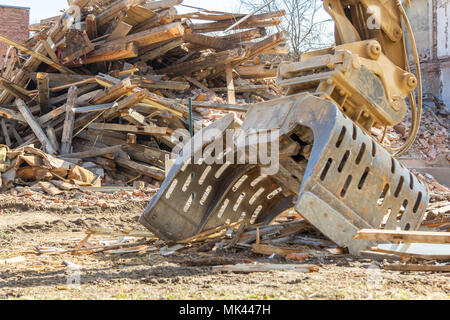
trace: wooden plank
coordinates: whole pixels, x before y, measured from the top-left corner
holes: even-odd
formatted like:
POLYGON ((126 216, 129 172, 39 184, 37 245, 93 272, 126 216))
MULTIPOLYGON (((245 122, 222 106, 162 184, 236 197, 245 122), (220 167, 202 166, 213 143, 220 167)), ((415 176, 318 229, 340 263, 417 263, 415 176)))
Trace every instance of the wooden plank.
POLYGON ((20 113, 21 112, 17 112, 14 110, 9 109, 0 107, 0 117, 17 121, 24 124, 28 124, 27 123, 23 117, 20 113))
POLYGON ((16 98, 21 99, 25 101, 29 101, 30 99, 29 92, 25 89, 18 86, 12 82, 2 77, 0 77, 0 87, 1 87, 7 91, 16 98))
MULTIPOLYGON (((47 73, 47 76, 49 80, 49 85, 52 89, 52 91, 58 91, 58 87, 61 87, 61 90, 70 88, 71 84, 76 83, 87 80, 94 79, 95 82, 95 77, 87 75, 70 74, 52 73, 47 73)), ((29 74, 33 80, 37 81, 37 72, 33 72, 29 74)))
POLYGON ((181 39, 176 39, 165 44, 158 48, 139 56, 139 61, 141 61, 146 62, 157 58, 165 54, 169 51, 174 49, 182 45, 185 42, 181 39))
POLYGON ((419 231, 386 230, 370 229, 363 229, 358 232, 354 239, 362 240, 379 241, 405 242, 410 243, 427 243, 446 244, 450 244, 450 232, 441 232, 419 231))
POLYGON ((262 244, 253 244, 252 246, 254 254, 255 253, 265 255, 269 255, 269 256, 273 254, 286 256, 286 255, 294 253, 301 253, 305 251, 305 249, 303 248, 297 248, 279 247, 270 245, 262 244))
POLYGON ((89 127, 90 129, 99 130, 109 130, 122 132, 126 132, 143 135, 169 135, 170 129, 163 127, 154 127, 149 125, 143 126, 131 125, 127 125, 107 123, 92 123, 89 127))
POLYGON ((165 25, 171 23, 175 20, 176 13, 176 9, 172 7, 166 10, 159 12, 154 16, 139 23, 133 27, 133 33, 144 31, 150 29, 159 25, 165 25))
POLYGON ((0 123, 4 138, 5 138, 5 144, 9 147, 11 147, 11 141, 10 136, 8 130, 8 126, 7 128, 6 122, 4 118, 3 117, 0 121, 0 123))
POLYGON ((450 272, 450 265, 427 265, 405 264, 407 265, 401 264, 389 264, 383 266, 384 271, 385 270, 393 271, 412 272, 450 272))
POLYGON ((130 32, 133 27, 133 26, 122 21, 118 22, 118 23, 113 31, 106 40, 107 41, 109 41, 119 39, 125 37, 130 32))
POLYGON ((117 153, 123 151, 125 146, 121 145, 117 145, 115 146, 103 148, 95 148, 91 150, 82 152, 80 152, 69 154, 64 155, 64 158, 74 158, 78 159, 93 158, 104 155, 117 153))
POLYGON ((238 46, 238 44, 230 41, 220 39, 220 38, 193 33, 185 34, 183 38, 186 42, 191 43, 204 48, 209 48, 214 49, 220 51, 228 50, 234 48, 238 46))
POLYGON ((113 107, 109 109, 105 112, 104 117, 107 121, 109 121, 119 116, 123 110, 133 107, 143 100, 149 96, 149 92, 147 90, 138 88, 140 89, 135 89, 131 95, 123 99, 116 103, 113 107))
MULTIPOLYGON (((220 22, 208 23, 194 24, 193 31, 197 33, 203 33, 218 32, 223 31, 223 29, 230 25, 233 22, 221 21, 220 22)), ((280 19, 273 19, 271 20, 265 20, 252 22, 248 22, 244 23, 237 27, 237 29, 245 29, 262 28, 275 27, 281 24, 282 20, 280 19)))
POLYGON ((140 87, 150 89, 159 89, 180 90, 186 90, 190 88, 190 87, 189 83, 180 81, 171 81, 155 80, 151 80, 141 79, 139 85, 140 87))
POLYGON ((66 105, 66 115, 64 123, 63 132, 61 140, 61 154, 64 155, 71 153, 72 140, 74 127, 75 118, 75 114, 73 110, 76 102, 77 94, 77 87, 71 87, 69 90, 68 97, 66 105))
POLYGON ((184 1, 182 0, 159 0, 161 1, 157 1, 147 2, 142 5, 142 6, 150 10, 159 10, 173 7, 182 3, 184 1))
POLYGON ((23 144, 23 140, 21 136, 18 133, 16 129, 17 128, 12 127, 11 130, 15 138, 18 145, 22 145, 23 144))
POLYGON ((108 44, 101 47, 94 51, 88 56, 83 58, 77 59, 70 64, 71 67, 74 67, 83 65, 109 61, 119 60, 131 58, 134 58, 138 56, 138 49, 136 45, 132 42, 128 43, 120 43, 108 44))
POLYGON ((285 271, 292 271, 309 273, 310 272, 316 272, 320 269, 315 265, 297 264, 237 264, 235 265, 230 265, 216 266, 212 268, 213 271, 224 272, 241 272, 245 273, 258 272, 285 271))
POLYGON ((130 123, 136 125, 145 126, 143 125, 148 125, 146 122, 146 117, 135 110, 133 109, 129 109, 121 112, 120 117, 128 121, 130 123))
POLYGON ((219 39, 236 42, 239 43, 245 42, 257 39, 264 37, 267 35, 266 29, 262 28, 257 28, 259 29, 255 29, 247 30, 231 34, 226 35, 219 37, 219 39))
POLYGON ((137 87, 135 85, 131 83, 131 79, 130 78, 126 78, 118 83, 118 84, 112 86, 108 88, 103 92, 94 97, 90 102, 95 105, 103 104, 114 101, 118 98, 126 94, 132 90, 137 87))
POLYGON ((59 146, 56 135, 55 131, 53 127, 49 126, 46 131, 47 133, 47 135, 52 144, 55 149, 55 150, 59 150, 59 146))
POLYGON ((139 173, 150 177, 159 181, 163 181, 165 178, 165 171, 161 169, 142 164, 130 160, 122 159, 118 159, 117 158, 116 163, 125 168, 133 170, 139 173))
POLYGON ((426 259, 450 259, 450 244, 440 244, 418 243, 410 243, 406 244, 380 244, 376 247, 371 249, 376 251, 394 254, 401 256, 412 257, 416 257, 426 259))
POLYGON ((57 153, 57 152, 53 145, 35 119, 28 107, 23 100, 17 99, 16 101, 16 105, 24 118, 38 139, 46 149, 46 152, 53 155, 57 153))
POLYGON ((233 76, 233 69, 231 65, 227 63, 226 68, 226 74, 227 90, 227 94, 228 104, 236 104, 235 90, 233 76))
MULTIPOLYGON (((242 93, 257 92, 261 91, 266 92, 270 87, 266 85, 238 85, 240 86, 235 86, 234 89, 235 93, 242 93)), ((215 92, 224 93, 228 91, 228 88, 224 87, 222 88, 212 88, 211 90, 215 92)))
POLYGON ((113 2, 111 6, 104 10, 99 14, 96 17, 97 26, 100 27, 104 26, 106 24, 111 21, 118 15, 120 11, 129 9, 133 6, 135 6, 140 4, 145 1, 143 0, 120 0, 113 2))
POLYGON ((55 63, 59 63, 58 57, 57 56, 54 50, 55 45, 51 39, 52 38, 47 37, 47 39, 43 39, 41 40, 42 44, 46 51, 48 55, 55 63))
POLYGON ((197 71, 203 70, 207 68, 214 67, 217 65, 225 65, 235 60, 241 60, 244 56, 244 52, 238 48, 229 50, 213 54, 196 59, 191 61, 175 64, 159 70, 156 73, 161 74, 187 75, 191 74, 197 71))
POLYGON ((46 114, 50 112, 49 101, 50 96, 49 85, 49 79, 46 73, 38 73, 37 76, 37 80, 39 96, 39 102, 41 114, 46 114))
POLYGON ((98 36, 98 31, 97 26, 96 17, 94 14, 90 14, 86 17, 85 22, 86 20, 86 31, 88 36, 90 40, 93 40, 97 38, 98 36))
POLYGON ((63 73, 70 73, 75 74, 75 72, 62 65, 58 63, 56 63, 50 59, 39 53, 29 49, 26 47, 2 35, 0 35, 0 41, 12 46, 25 53, 45 63, 63 73))
POLYGON ((156 43, 166 41, 183 36, 184 34, 184 28, 180 22, 175 22, 170 24, 157 27, 147 30, 133 34, 129 35, 125 38, 111 41, 105 43, 105 45, 110 45, 120 43, 126 43, 133 42, 137 43, 139 47, 144 47, 156 43))
POLYGON ((272 78, 276 78, 277 76, 277 68, 268 66, 261 64, 259 65, 251 65, 249 66, 245 65, 236 67, 236 71, 242 79, 257 79, 272 78))

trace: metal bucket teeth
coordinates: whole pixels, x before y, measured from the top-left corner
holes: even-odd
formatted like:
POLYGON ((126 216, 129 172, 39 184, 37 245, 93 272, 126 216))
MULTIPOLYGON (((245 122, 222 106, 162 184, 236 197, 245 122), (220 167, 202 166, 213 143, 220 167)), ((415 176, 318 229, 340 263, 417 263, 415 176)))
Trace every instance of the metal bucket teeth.
MULTIPOLYGON (((302 128, 311 128, 314 138, 313 148, 305 170, 296 158, 280 159, 280 169, 277 174, 269 176, 262 175, 260 165, 218 164, 186 164, 194 155, 187 152, 177 160, 158 193, 152 200, 140 219, 141 223, 162 238, 175 241, 184 239, 206 230, 231 222, 252 218, 256 222, 269 223, 281 213, 292 207, 324 234, 339 245, 356 254, 372 244, 352 239, 360 228, 377 228, 415 230, 420 226, 428 201, 427 187, 341 112, 332 102, 307 94, 300 94, 279 99, 257 105, 251 108, 241 129, 247 133, 253 130, 279 130, 280 138, 291 137, 302 128), (296 170, 296 163, 300 169, 296 170)), ((227 116, 205 129, 218 128, 223 132, 235 125, 233 117, 227 116)), ((201 143, 194 153, 204 149, 206 145, 201 143)))

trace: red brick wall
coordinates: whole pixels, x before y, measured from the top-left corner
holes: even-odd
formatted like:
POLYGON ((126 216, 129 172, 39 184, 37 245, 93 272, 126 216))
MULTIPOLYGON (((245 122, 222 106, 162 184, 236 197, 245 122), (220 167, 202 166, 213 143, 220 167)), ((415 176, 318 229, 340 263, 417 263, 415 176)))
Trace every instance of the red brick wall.
MULTIPOLYGON (((5 36, 17 42, 22 43, 29 38, 29 18, 30 10, 27 8, 20 8, 4 6, 0 6, 0 34, 5 36)), ((5 43, 0 43, 0 67, 3 62, 4 57, 6 53, 8 47, 5 43)))

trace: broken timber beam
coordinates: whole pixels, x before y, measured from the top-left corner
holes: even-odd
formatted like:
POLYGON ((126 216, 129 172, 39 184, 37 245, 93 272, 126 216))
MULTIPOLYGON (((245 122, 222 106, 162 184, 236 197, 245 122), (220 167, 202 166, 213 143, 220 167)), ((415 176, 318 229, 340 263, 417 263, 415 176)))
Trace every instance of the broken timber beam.
POLYGON ((46 114, 50 112, 49 101, 50 94, 49 85, 49 79, 47 74, 45 73, 38 73, 37 76, 37 80, 39 96, 39 102, 41 114, 46 114))
POLYGON ((446 244, 450 244, 450 232, 440 232, 418 231, 385 230, 371 229, 364 229, 357 232, 359 233, 353 238, 359 240, 382 241, 402 242, 411 243, 425 243, 446 244))
POLYGON ((38 139, 45 148, 47 153, 54 155, 57 151, 40 126, 36 121, 34 117, 28 107, 22 99, 16 99, 16 105, 24 118, 38 139))
POLYGON ((122 159, 117 159, 116 162, 119 165, 125 168, 133 170, 139 173, 150 177, 155 179, 159 181, 163 181, 165 178, 165 171, 161 169, 153 167, 152 167, 142 164, 130 160, 122 159))
POLYGON ((124 145, 115 145, 117 146, 108 147, 104 148, 94 149, 88 151, 80 152, 64 155, 64 158, 72 158, 79 159, 92 158, 109 154, 112 154, 120 152, 124 150, 124 145))
POLYGON ((157 135, 155 136, 163 135, 167 135, 170 133, 170 129, 163 127, 155 127, 148 125, 143 126, 131 125, 127 125, 107 123, 93 123, 89 125, 90 130, 91 129, 103 131, 103 130, 107 130, 132 133, 136 134, 145 135, 157 135))
POLYGON ((133 34, 127 36, 121 39, 110 41, 105 43, 104 45, 108 45, 125 43, 134 42, 140 47, 144 47, 156 43, 166 41, 183 36, 184 34, 184 28, 180 22, 175 22, 170 24, 166 25, 159 26, 154 28, 133 34))
POLYGON ((77 87, 71 87, 69 90, 66 106, 66 114, 61 141, 61 154, 64 155, 69 154, 71 151, 73 132, 74 128, 75 116, 73 109, 75 106, 77 95, 77 87))

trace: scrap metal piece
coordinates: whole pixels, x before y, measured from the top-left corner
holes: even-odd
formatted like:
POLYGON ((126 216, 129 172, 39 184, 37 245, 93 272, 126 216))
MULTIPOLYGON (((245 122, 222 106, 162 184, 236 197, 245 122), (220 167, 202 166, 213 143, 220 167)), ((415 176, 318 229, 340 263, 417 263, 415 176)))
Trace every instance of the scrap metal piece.
MULTIPOLYGON (((213 140, 207 133, 210 127, 195 136, 187 152, 180 156, 161 188, 141 217, 140 222, 153 232, 164 239, 177 241, 230 222, 251 218, 256 222, 270 223, 281 213, 292 207, 324 234, 340 246, 349 248, 350 252, 355 254, 370 247, 372 243, 352 240, 360 228, 377 228, 415 230, 420 226, 428 201, 427 187, 360 128, 341 112, 334 102, 309 94, 304 93, 278 99, 252 106, 240 130, 240 135, 232 137, 237 150, 246 147, 246 158, 262 146, 257 139, 250 138, 257 132, 277 129, 279 142, 289 138, 308 143, 302 133, 312 131, 313 146, 306 168, 302 157, 290 156, 280 159, 277 173, 270 175, 263 174, 268 164, 239 164, 235 162, 208 164, 204 161, 190 163, 198 152, 205 152, 213 140), (202 135, 211 139, 199 144, 196 140, 202 141, 202 135)), ((223 139, 229 139, 224 130, 237 126, 230 115, 214 123, 215 129, 220 128, 223 139)), ((224 161, 229 153, 225 150, 215 158, 224 161)))

